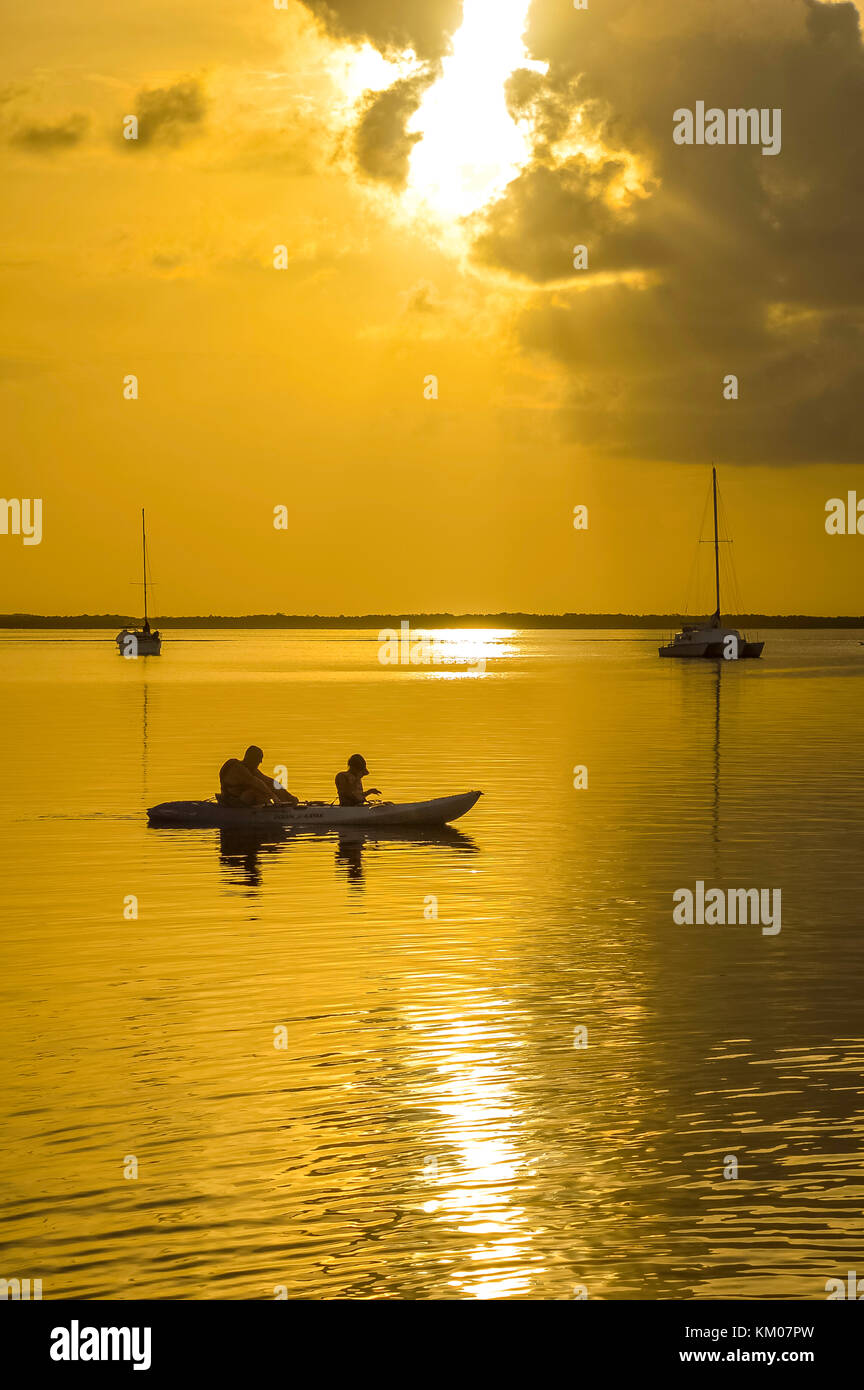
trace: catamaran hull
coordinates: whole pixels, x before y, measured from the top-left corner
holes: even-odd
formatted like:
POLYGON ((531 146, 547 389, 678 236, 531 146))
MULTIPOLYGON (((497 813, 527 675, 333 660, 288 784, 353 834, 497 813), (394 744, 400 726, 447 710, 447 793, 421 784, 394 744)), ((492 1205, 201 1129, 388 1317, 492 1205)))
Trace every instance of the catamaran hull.
MULTIPOLYGON (((690 645, 679 644, 658 648, 659 656, 678 659, 734 659, 727 656, 724 643, 697 643, 690 645)), ((745 642, 740 644, 736 660, 760 657, 764 646, 764 642, 745 642)))
POLYGON ((444 826, 464 816, 476 803, 482 792, 472 792, 415 803, 367 805, 356 807, 334 805, 260 808, 233 808, 206 801, 169 802, 147 809, 150 826, 177 828, 211 828, 262 831, 271 830, 276 827, 325 829, 355 826, 373 830, 379 827, 394 826, 444 826))

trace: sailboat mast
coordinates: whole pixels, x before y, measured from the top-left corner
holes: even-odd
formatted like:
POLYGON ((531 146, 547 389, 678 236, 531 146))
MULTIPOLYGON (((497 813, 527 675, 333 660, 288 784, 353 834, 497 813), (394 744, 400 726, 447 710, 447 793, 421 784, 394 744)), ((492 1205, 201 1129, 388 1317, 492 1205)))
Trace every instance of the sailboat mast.
POLYGON ((719 559, 718 512, 717 490, 716 467, 712 466, 713 507, 714 521, 715 578, 716 590, 716 607, 715 616, 719 623, 720 615, 720 582, 719 559))
POLYGON ((146 560, 146 541, 145 518, 144 510, 142 507, 142 552, 143 574, 144 600, 144 624, 146 629, 148 623, 147 600, 147 583, 146 560))

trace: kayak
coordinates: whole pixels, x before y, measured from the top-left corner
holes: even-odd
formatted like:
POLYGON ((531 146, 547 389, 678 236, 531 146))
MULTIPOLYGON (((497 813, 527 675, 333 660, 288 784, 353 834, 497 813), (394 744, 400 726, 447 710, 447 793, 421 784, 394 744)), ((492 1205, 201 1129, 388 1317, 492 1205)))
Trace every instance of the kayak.
POLYGON ((377 803, 358 806, 343 806, 336 804, 307 803, 296 806, 281 805, 265 807, 225 807, 214 801, 184 801, 166 802, 147 810, 149 825, 175 828, 268 829, 278 826, 289 828, 337 828, 351 826, 374 828, 385 826, 442 826, 462 817, 475 805, 482 792, 472 791, 458 795, 411 803, 377 803))

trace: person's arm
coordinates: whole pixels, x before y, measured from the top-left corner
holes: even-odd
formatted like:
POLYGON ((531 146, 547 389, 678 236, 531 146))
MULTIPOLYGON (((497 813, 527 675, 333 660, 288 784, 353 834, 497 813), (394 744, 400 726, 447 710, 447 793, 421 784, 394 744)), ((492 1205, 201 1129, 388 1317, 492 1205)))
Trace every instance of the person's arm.
POLYGON ((299 799, 273 780, 267 777, 258 770, 251 774, 257 785, 262 787, 267 793, 271 800, 284 804, 299 805, 299 799))
POLYGON ((288 791, 280 785, 277 784, 272 786, 272 794, 277 802, 281 804, 300 805, 300 799, 288 791))

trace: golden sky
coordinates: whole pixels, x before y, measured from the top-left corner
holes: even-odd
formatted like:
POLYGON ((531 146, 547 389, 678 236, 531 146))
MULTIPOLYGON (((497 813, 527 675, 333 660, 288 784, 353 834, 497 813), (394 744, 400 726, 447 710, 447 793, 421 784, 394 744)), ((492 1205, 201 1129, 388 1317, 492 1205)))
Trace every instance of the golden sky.
POLYGON ((157 0, 126 8, 111 0, 3 0, 0 118, 5 190, 0 218, 3 331, 0 384, 5 431, 3 496, 43 498, 43 543, 0 535, 0 610, 57 613, 136 611, 139 507, 146 504, 158 614, 289 612, 677 611, 684 601, 712 462, 718 464, 744 607, 762 612, 860 613, 864 538, 825 535, 825 501, 864 488, 860 451, 864 65, 856 6, 805 0, 590 0, 587 12, 551 0, 284 0, 157 0), (782 151, 673 144, 673 111, 705 105, 782 109, 782 151), (723 400, 726 374, 739 376, 739 400, 723 400), (588 506, 588 530, 572 529, 575 505, 588 506), (588 269, 573 269, 574 245, 588 246, 588 269), (138 141, 121 136, 128 114, 139 119, 138 141), (139 399, 122 398, 127 375, 138 376, 139 399), (286 506, 288 529, 273 528, 274 507, 286 506), (438 400, 423 396, 428 376, 438 377, 438 400), (274 268, 274 247, 287 247, 287 268, 274 268))

